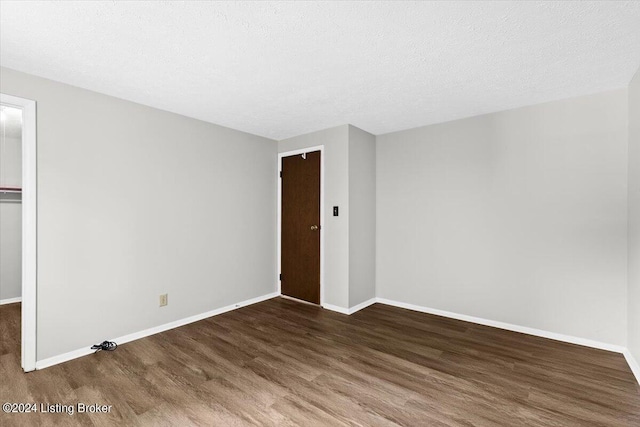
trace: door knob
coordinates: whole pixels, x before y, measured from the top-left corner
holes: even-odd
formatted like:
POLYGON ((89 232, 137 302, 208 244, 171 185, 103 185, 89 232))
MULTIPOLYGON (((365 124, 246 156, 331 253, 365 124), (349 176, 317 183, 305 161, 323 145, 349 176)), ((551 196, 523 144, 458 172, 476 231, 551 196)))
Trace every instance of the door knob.
POLYGON ((309 228, 313 231, 318 230, 319 227, 317 225, 313 225, 309 228))

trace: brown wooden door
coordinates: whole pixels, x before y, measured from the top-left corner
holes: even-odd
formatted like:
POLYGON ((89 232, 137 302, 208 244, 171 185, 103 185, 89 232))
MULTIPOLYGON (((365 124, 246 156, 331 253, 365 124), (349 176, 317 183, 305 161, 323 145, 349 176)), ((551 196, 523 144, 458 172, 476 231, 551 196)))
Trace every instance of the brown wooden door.
POLYGON ((282 158, 282 195, 281 258, 281 290, 282 294, 317 304, 320 303, 320 166, 321 151, 309 152, 305 156, 297 155, 282 158))

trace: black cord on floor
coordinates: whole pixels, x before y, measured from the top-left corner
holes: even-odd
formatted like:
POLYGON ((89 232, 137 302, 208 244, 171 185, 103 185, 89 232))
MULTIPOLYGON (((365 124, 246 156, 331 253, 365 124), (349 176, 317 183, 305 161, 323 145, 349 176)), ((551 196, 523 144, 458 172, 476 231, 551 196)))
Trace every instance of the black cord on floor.
POLYGON ((92 345, 91 349, 96 350, 95 353, 102 350, 107 351, 112 351, 116 350, 117 346, 116 342, 104 341, 100 344, 92 345))

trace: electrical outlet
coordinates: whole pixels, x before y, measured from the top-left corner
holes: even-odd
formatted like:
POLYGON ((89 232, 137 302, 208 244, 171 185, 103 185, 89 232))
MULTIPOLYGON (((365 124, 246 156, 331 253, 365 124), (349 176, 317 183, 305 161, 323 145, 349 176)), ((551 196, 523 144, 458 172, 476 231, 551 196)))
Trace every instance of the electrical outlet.
POLYGON ((161 294, 159 298, 160 303, 159 304, 160 307, 167 306, 168 304, 168 294, 161 294))

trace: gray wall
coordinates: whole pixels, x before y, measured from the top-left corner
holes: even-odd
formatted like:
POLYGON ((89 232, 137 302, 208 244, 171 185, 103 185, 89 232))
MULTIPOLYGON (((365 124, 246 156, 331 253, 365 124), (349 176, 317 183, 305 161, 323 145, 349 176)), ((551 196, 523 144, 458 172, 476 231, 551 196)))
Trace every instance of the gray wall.
POLYGON ((375 136, 353 126, 349 126, 349 274, 349 308, 375 297, 375 253, 376 217, 375 213, 376 169, 376 151, 375 136))
POLYGON ((627 91, 620 90, 601 94, 539 105, 378 136, 377 141, 377 289, 378 297, 624 346, 627 335, 627 91))
MULTIPOLYGON (((0 300, 10 299, 21 297, 22 269, 22 238, 21 217, 22 213, 20 195, 7 193, 0 195, 0 300)), ((4 128, 5 122, 0 127, 0 186, 21 187, 22 173, 21 139, 20 132, 9 132, 11 136, 7 135, 4 128)))
POLYGON ((621 345, 627 342, 627 306, 629 347, 639 359, 639 192, 640 124, 639 77, 625 90, 567 100, 378 136, 373 148, 371 135, 347 125, 276 142, 266 139, 2 68, 0 91, 38 101, 38 360, 275 291, 276 152, 325 145, 325 302, 345 308, 376 296, 621 345), (627 277, 627 131, 629 135, 629 283, 627 277), (169 293, 169 306, 158 308, 158 294, 169 293), (97 301, 114 315, 95 315, 97 301), (333 205, 341 206, 340 218, 330 215, 333 205), (375 255, 377 270, 370 269, 375 255), (369 214, 375 202, 376 215, 369 214))
POLYGON ((94 343, 142 330, 275 291, 276 142, 263 138, 2 68, 0 91, 4 93, 36 100, 38 119, 38 283, 37 339, 38 360, 88 346, 94 343), (158 298, 163 293, 169 293, 169 306, 158 308, 158 298))
POLYGON ((279 141, 278 146, 279 152, 291 151, 315 146, 324 145, 325 187, 325 222, 322 226, 324 230, 324 303, 330 304, 345 308, 349 308, 349 155, 349 125, 344 125, 279 141), (332 217, 332 206, 339 206, 339 217, 332 217))
POLYGON ((629 326, 628 337, 628 347, 637 362, 640 363, 640 71, 638 71, 631 82, 628 90, 629 114, 628 189, 628 276, 629 283, 628 294, 628 322, 629 326))

